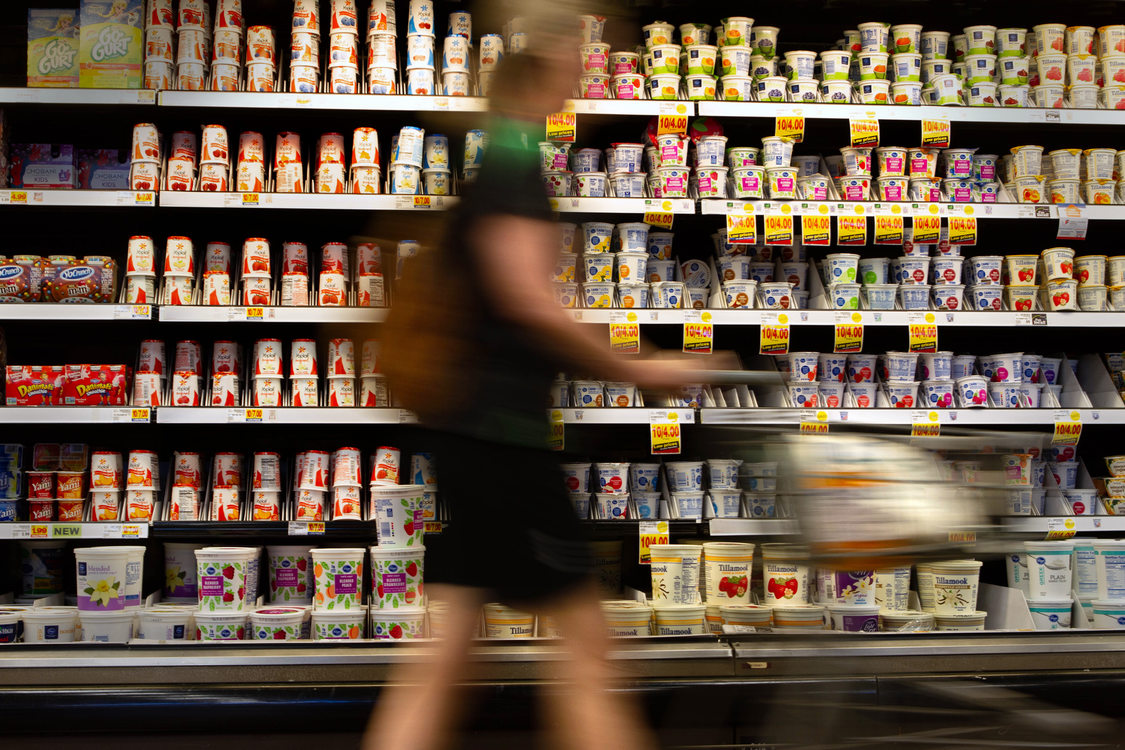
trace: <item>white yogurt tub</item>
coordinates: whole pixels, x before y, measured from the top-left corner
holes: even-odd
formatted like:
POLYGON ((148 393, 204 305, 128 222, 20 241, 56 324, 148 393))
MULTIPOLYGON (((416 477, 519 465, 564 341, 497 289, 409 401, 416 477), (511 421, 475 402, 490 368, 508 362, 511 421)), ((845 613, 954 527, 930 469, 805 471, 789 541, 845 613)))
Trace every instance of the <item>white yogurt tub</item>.
POLYGON ((19 616, 23 623, 23 636, 24 642, 71 642, 75 640, 76 629, 78 621, 78 611, 76 607, 53 606, 29 608, 19 616))
POLYGON ((125 643, 133 638, 135 619, 134 611, 131 609, 122 611, 95 612, 91 611, 79 611, 83 641, 114 643, 125 643))
POLYGON ((980 611, 957 613, 935 613, 936 630, 941 631, 984 631, 987 612, 980 611))
POLYGON ((139 612, 138 617, 137 638, 141 639, 161 641, 182 640, 194 640, 195 628, 193 621, 193 608, 185 607, 156 607, 139 612))

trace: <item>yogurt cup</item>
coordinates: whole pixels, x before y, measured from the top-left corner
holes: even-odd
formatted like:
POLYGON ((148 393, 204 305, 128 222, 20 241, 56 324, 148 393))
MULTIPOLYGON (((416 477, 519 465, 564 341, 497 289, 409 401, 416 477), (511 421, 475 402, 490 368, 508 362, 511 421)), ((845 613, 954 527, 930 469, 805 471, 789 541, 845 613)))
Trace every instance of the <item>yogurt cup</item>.
MULTIPOLYGON (((934 612, 939 617, 948 614, 962 614, 975 612, 979 585, 979 573, 982 563, 974 560, 955 560, 933 563, 929 566, 933 576, 932 581, 934 612)), ((924 585, 920 580, 919 585, 924 585)))
MULTIPOLYGON (((803 605, 809 602, 809 583, 810 569, 807 550, 799 545, 781 544, 762 544, 763 566, 763 599, 768 606, 786 608, 783 612, 775 612, 775 625, 778 614, 790 615, 789 608, 795 604, 803 605)), ((823 629, 823 608, 808 608, 815 611, 815 617, 820 620, 823 629)), ((814 612, 808 611, 810 621, 814 612)))
POLYGON ((23 642, 28 643, 37 643, 42 642, 51 643, 74 642, 79 615, 77 608, 61 606, 45 606, 43 607, 30 607, 18 615, 23 625, 23 642))
POLYGON ((936 630, 941 631, 984 631, 987 613, 982 611, 954 613, 934 613, 936 630))
POLYGON ((948 58, 949 54, 949 47, 950 33, 943 31, 923 31, 920 35, 920 46, 918 51, 922 54, 925 59, 936 59, 943 60, 948 58))
POLYGON ((133 637, 135 624, 135 613, 133 609, 121 611, 101 611, 79 610, 78 615, 82 632, 82 640, 90 642, 123 643, 130 641, 133 637))
POLYGON ((761 102, 773 102, 777 103, 784 102, 787 96, 787 82, 785 78, 777 76, 772 76, 761 79, 756 82, 756 92, 757 100, 761 102))
POLYGON ((1072 574, 1071 559, 1074 548, 1074 542, 1069 540, 1064 541, 1030 542, 1024 543, 1029 578, 1028 583, 1028 596, 1030 600, 1055 600, 1065 597, 1069 600, 1072 583, 1072 574))
POLYGON ((985 408, 988 404, 987 378, 977 375, 968 375, 955 380, 957 400, 961 408, 985 408))
POLYGON ((827 255, 822 265, 823 276, 826 284, 839 283, 851 283, 856 281, 860 260, 860 255, 853 253, 832 253, 827 255))
POLYGON ((830 616, 833 630, 849 632, 877 632, 879 628, 879 607, 875 605, 828 603, 826 607, 830 616))
POLYGON ((751 73, 752 58, 753 54, 750 47, 742 45, 730 45, 722 47, 719 51, 718 70, 723 76, 734 76, 749 77, 751 73))
POLYGON ((126 609, 126 593, 129 559, 129 552, 120 547, 88 547, 76 549, 78 608, 80 612, 95 611, 101 612, 112 611, 120 611, 126 609))
POLYGON ((859 94, 861 103, 875 105, 888 103, 890 95, 890 82, 885 80, 866 80, 860 82, 856 87, 859 94))
POLYGON ((830 50, 819 53, 822 71, 822 81, 847 81, 851 62, 851 53, 845 50, 830 50))
POLYGON ((249 613, 243 612, 200 612, 194 613, 193 618, 196 628, 196 639, 203 641, 224 641, 243 640, 245 636, 245 631, 249 613))

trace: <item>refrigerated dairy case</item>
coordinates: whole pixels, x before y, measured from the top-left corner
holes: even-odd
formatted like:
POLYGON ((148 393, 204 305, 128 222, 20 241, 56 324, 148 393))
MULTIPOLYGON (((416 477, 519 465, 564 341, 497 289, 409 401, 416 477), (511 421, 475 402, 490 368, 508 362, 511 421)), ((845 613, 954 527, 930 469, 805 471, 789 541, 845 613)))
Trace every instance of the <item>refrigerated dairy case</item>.
MULTIPOLYGON (((738 636, 656 637, 640 642, 614 641, 612 657, 623 689, 640 694, 652 726, 669 747, 905 747, 917 744, 947 747, 1118 747, 1125 731, 1125 705, 1118 699, 1125 684, 1125 640, 1110 632, 1048 632, 817 633, 805 634, 750 633, 738 636)), ((14 748, 35 742, 59 746, 80 737, 98 746, 114 738, 157 739, 168 748, 187 736, 207 747, 232 747, 252 736, 277 738, 277 747, 305 747, 323 737, 329 746, 353 746, 394 663, 426 657, 433 645, 420 641, 402 644, 252 643, 112 646, 79 643, 45 647, 30 645, 0 652, 0 727, 14 748)), ((565 655, 557 641, 534 640, 478 643, 475 676, 467 692, 479 702, 467 729, 464 747, 499 738, 532 736, 536 691, 564 689, 553 679, 552 665, 565 655)))

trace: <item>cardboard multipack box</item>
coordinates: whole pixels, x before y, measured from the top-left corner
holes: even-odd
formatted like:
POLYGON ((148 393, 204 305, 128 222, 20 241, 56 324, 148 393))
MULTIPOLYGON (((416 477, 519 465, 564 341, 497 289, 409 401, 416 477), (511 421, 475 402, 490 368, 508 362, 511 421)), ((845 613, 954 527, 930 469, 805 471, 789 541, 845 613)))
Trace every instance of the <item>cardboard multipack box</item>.
POLYGON ((143 78, 143 41, 144 21, 143 0, 82 0, 80 11, 79 84, 82 88, 140 89, 143 78))
POLYGON ((11 188, 50 189, 72 188, 76 187, 76 169, 74 149, 71 144, 12 144, 9 158, 11 181, 11 188))
POLYGON ((61 404, 83 406, 122 406, 128 403, 128 395, 129 367, 125 365, 65 365, 61 404))
POLYGON ((79 83, 79 29, 76 8, 64 9, 28 9, 27 87, 77 87, 79 83))
POLYGON ((79 189, 129 190, 130 161, 128 153, 120 153, 115 149, 79 149, 77 153, 77 177, 79 189))
POLYGON ((7 406, 44 406, 60 404, 65 369, 61 366, 19 365, 10 365, 5 368, 6 375, 5 390, 7 406))

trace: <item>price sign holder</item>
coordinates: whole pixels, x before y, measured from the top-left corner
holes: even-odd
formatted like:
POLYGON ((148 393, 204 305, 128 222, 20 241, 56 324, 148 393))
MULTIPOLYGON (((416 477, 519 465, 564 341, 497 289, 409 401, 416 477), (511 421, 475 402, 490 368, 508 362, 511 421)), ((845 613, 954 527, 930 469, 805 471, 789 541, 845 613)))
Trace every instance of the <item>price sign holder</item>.
POLYGON ((873 147, 878 146, 880 138, 880 129, 879 122, 874 112, 868 112, 865 117, 849 119, 850 139, 851 147, 873 147))
POLYGON ((1071 204, 1058 205, 1059 225, 1056 239, 1065 240, 1086 240, 1088 222, 1085 207, 1071 204))
POLYGON ((1069 539, 1075 536, 1077 532, 1077 525, 1073 518, 1065 518, 1053 517, 1047 519, 1047 529, 1046 540, 1062 540, 1069 539))
POLYGON ((804 410, 801 414, 801 420, 799 430, 802 434, 825 434, 829 433, 828 413, 822 410, 818 411, 804 410))
POLYGON ((788 113, 779 113, 775 118, 775 136, 788 138, 799 143, 803 141, 805 129, 805 119, 801 110, 798 109, 788 113))
POLYGON ((555 409, 550 412, 548 443, 549 449, 555 451, 563 451, 565 448, 565 428, 564 419, 562 411, 555 409))
POLYGON ((551 114, 546 116, 546 125, 545 140, 555 142, 574 142, 576 137, 576 114, 572 111, 551 114))
POLYGON ((936 437, 940 436, 940 413, 936 410, 921 410, 912 412, 911 437, 919 438, 922 437, 936 437))
POLYGON ((639 548, 638 563, 642 565, 651 565, 651 545, 669 544, 669 526, 667 521, 642 521, 638 524, 639 534, 639 548))
POLYGON ((764 237, 766 245, 779 245, 788 246, 793 244, 794 235, 793 216, 789 213, 767 213, 764 217, 764 237))
POLYGON ((867 220, 865 215, 853 215, 849 216, 839 215, 836 221, 837 245, 867 245, 867 220))
POLYGON ((681 427, 678 413, 674 411, 652 411, 650 415, 650 431, 651 451, 652 455, 678 455, 681 451, 681 427))
POLYGON ((801 215, 801 223, 802 245, 831 245, 831 217, 826 214, 801 215))
POLYGON ((875 222, 875 243, 889 245, 903 245, 904 223, 902 215, 876 215, 874 220, 875 222))
POLYGON ((640 329, 639 318, 636 312, 630 311, 610 311, 609 333, 611 350, 621 353, 636 354, 640 352, 640 329))
POLYGON ((949 117, 924 118, 921 123, 921 143, 923 147, 948 148, 950 144, 951 128, 949 117))
POLYGON ((835 322, 834 353, 858 353, 862 351, 864 334, 863 317, 859 312, 838 312, 835 316, 835 322))
POLYGON ((908 316, 909 338, 909 346, 908 351, 915 352, 937 352, 937 320, 935 315, 929 311, 925 313, 913 313, 908 316))
POLYGON ((1051 445, 1077 445, 1082 432, 1081 413, 1077 410, 1059 410, 1054 412, 1054 428, 1051 441, 1051 445))
POLYGON ((977 220, 975 216, 951 216, 948 219, 949 239, 950 245, 975 245, 977 241, 977 220))
POLYGON ((687 310, 684 317, 683 340, 683 352, 688 353, 697 353, 708 354, 712 352, 714 332, 713 316, 709 311, 693 310, 687 310))
POLYGON ((933 214, 926 216, 916 216, 912 217, 913 241, 916 244, 935 244, 940 240, 941 230, 941 215, 933 214))
POLYGON ((727 221, 728 241, 732 243, 739 243, 754 244, 757 240, 756 228, 757 222, 752 205, 745 205, 742 210, 729 212, 726 217, 727 221))
POLYGON ((789 352, 790 330, 790 319, 787 313, 765 312, 762 317, 760 328, 760 354, 784 355, 789 352))

